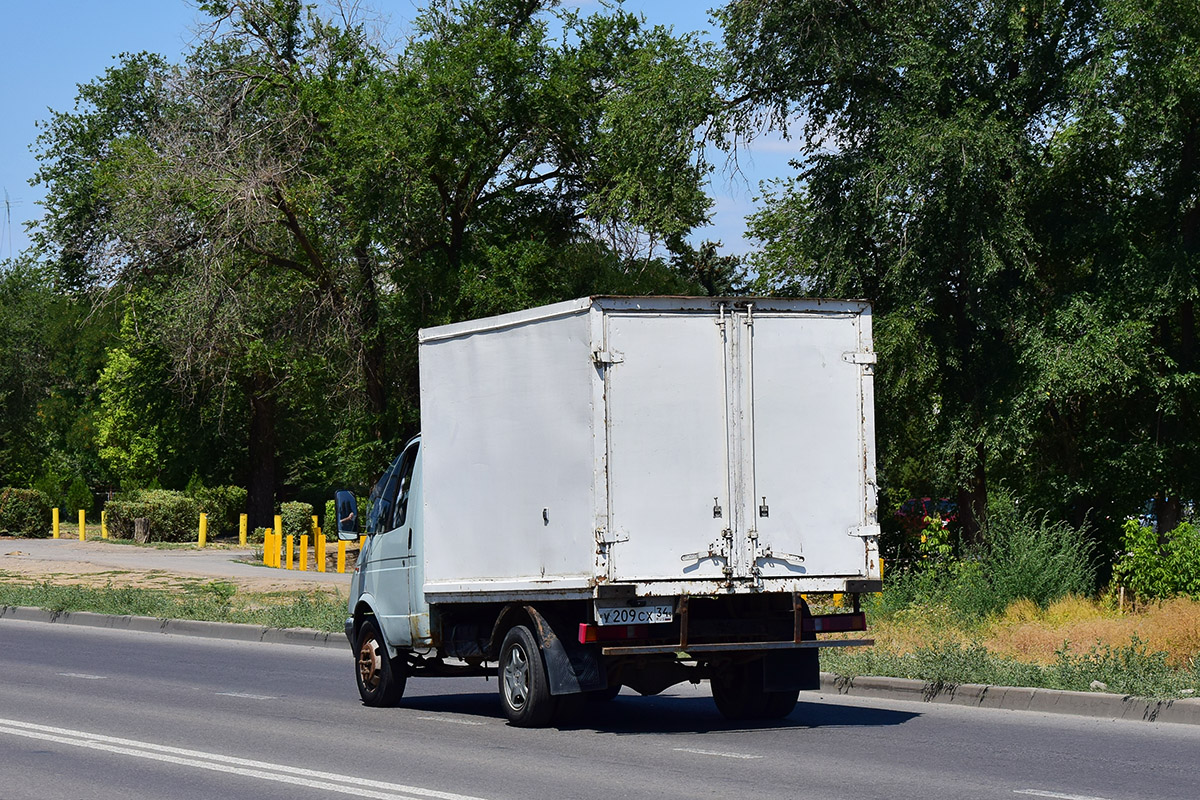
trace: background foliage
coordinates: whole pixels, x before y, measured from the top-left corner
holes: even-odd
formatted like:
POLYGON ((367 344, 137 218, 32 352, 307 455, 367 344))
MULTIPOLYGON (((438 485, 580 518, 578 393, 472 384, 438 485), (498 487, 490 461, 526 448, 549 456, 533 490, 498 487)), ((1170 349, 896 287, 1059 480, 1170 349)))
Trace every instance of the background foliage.
POLYGON ((885 554, 894 574, 907 570, 916 593, 947 580, 976 613, 986 613, 988 596, 1050 597, 1119 578, 1146 596, 1191 590, 1188 517, 1200 487, 1196 306, 1200 257, 1200 15, 1180 0, 933 0, 730 0, 714 12, 721 43, 651 26, 617 6, 586 15, 539 0, 466 0, 423 9, 406 38, 393 45, 351 13, 334 22, 295 0, 209 0, 209 26, 180 64, 152 54, 126 54, 80 89, 75 108, 51 112, 35 145, 48 198, 31 250, 0 269, 0 483, 40 489, 54 506, 91 508, 116 492, 186 487, 226 531, 231 507, 244 502, 253 527, 267 526, 281 501, 321 506, 336 485, 363 491, 418 424, 416 333, 422 327, 595 293, 767 293, 866 297, 874 306, 879 467, 885 554), (749 227, 759 246, 746 263, 689 238, 708 213, 709 143, 737 155, 767 129, 789 136, 794 171, 765 186, 749 227), (955 510, 931 525, 900 526, 902 504, 924 496, 955 510), (1122 526, 1148 503, 1151 532, 1122 526), (197 487, 245 486, 246 496, 202 494, 197 487), (1150 576, 1150 564, 1166 564, 1173 577, 1150 576))

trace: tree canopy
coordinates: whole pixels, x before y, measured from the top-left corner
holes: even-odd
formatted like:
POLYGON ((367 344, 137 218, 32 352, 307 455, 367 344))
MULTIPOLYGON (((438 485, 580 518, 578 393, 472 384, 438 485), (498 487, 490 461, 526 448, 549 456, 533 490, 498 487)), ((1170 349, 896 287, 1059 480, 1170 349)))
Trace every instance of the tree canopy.
POLYGON ((159 457, 189 448, 169 404, 147 402, 146 369, 165 371, 180 397, 224 424, 240 420, 247 454, 250 508, 257 525, 270 517, 278 484, 366 478, 416 425, 415 331, 421 326, 599 291, 685 290, 691 286, 662 256, 705 217, 711 202, 703 189, 708 170, 698 132, 717 109, 713 57, 696 39, 652 27, 618 8, 587 16, 553 10, 553 3, 479 0, 429 8, 418 16, 412 38, 393 53, 352 20, 336 25, 294 0, 242 0, 201 4, 212 17, 211 30, 180 65, 146 54, 128 56, 82 90, 76 110, 53 115, 39 141, 49 197, 37 240, 64 288, 104 289, 126 318, 101 380, 101 454, 120 475, 143 482, 159 457), (284 456, 286 475, 279 476, 276 455, 284 456))
POLYGON ((75 108, 51 114, 36 145, 48 198, 32 250, 0 274, 0 466, 6 482, 60 487, 80 475, 95 490, 202 481, 245 484, 256 525, 282 497, 366 483, 418 424, 417 328, 594 293, 792 294, 866 297, 875 307, 879 467, 886 519, 909 497, 954 497, 967 540, 986 537, 989 495, 1008 494, 1078 528, 1087 521, 1116 542, 1121 521, 1151 499, 1162 530, 1172 528, 1200 492, 1196 318, 1200 239, 1200 14, 1181 0, 731 0, 715 11, 721 43, 651 25, 617 5, 588 15, 547 0, 462 0, 421 10, 407 39, 392 46, 348 6, 336 21, 297 0, 206 0, 207 29, 179 64, 151 54, 128 54, 80 90, 75 108), (785 134, 794 150, 791 172, 766 185, 749 226, 758 248, 743 260, 692 238, 709 213, 710 145, 738 150, 769 129, 785 134))
POLYGON ((795 175, 769 187, 751 226, 763 249, 753 259, 762 289, 868 297, 875 303, 880 357, 881 467, 894 503, 914 494, 955 491, 968 536, 980 528, 990 487, 998 483, 1077 522, 1086 515, 1123 517, 1153 495, 1163 501, 1159 516, 1172 516, 1167 498, 1196 497, 1194 320, 1199 175, 1195 168, 1199 18, 1180 3, 1115 0, 1049 0, 982 4, 949 0, 889 3, 846 0, 735 0, 720 10, 729 62, 726 78, 737 103, 736 128, 746 138, 767 126, 788 132, 796 146, 795 175))

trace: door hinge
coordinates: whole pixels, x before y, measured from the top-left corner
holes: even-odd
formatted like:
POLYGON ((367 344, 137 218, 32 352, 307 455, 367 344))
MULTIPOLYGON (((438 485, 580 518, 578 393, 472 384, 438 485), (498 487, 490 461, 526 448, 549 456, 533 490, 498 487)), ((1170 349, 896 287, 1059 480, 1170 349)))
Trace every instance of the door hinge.
POLYGON ((877 354, 874 352, 868 352, 852 351, 842 353, 842 360, 848 363, 862 365, 872 365, 877 363, 877 354))
POLYGON ((628 541, 629 537, 627 533, 610 533, 606 528, 598 528, 595 533, 596 539, 598 545, 608 545, 628 541))
POLYGON ((875 524, 865 525, 852 527, 848 529, 848 535, 865 538, 870 537, 879 537, 881 533, 880 525, 875 524))
POLYGON ((601 366, 623 363, 623 355, 615 351, 601 350, 597 350, 592 353, 593 360, 596 365, 601 366))
POLYGON ((848 363, 862 365, 872 365, 877 363, 877 354, 874 352, 868 352, 852 351, 842 353, 842 360, 848 363))

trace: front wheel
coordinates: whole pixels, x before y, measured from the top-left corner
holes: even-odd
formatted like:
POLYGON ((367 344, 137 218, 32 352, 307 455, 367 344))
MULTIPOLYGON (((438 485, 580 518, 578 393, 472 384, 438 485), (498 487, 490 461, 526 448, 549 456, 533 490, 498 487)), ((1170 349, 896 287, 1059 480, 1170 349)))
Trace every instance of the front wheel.
POLYGON ((357 686, 364 704, 376 707, 394 707, 402 698, 406 683, 406 674, 403 661, 394 661, 390 658, 386 644, 374 620, 366 619, 360 625, 355 649, 357 686))
POLYGON ((548 724, 554 714, 557 700, 550 694, 548 678, 540 650, 532 633, 526 626, 520 625, 511 629, 505 637, 501 647, 498 671, 501 701, 505 715, 513 725, 523 727, 539 727, 548 724))

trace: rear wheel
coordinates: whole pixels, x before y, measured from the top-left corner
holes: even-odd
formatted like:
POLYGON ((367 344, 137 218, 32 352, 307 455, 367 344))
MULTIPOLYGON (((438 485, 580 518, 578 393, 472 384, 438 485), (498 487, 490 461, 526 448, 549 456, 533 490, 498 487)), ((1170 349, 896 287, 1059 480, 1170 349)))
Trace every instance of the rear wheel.
POLYGON ((765 692, 766 702, 762 719, 782 719, 788 716, 795 708, 798 702, 799 690, 781 691, 765 692))
POLYGON ((607 688, 599 690, 590 691, 586 693, 587 699, 591 702, 609 702, 616 698, 619 694, 622 687, 620 683, 610 683, 607 688))
POLYGON ((393 661, 389 656, 387 647, 374 620, 368 619, 363 621, 359 628, 355 650, 356 660, 356 678, 361 698, 366 705, 378 707, 395 706, 402 698, 406 683, 406 673, 403 661, 393 661))
POLYGON ((502 643, 498 670, 501 701, 505 715, 512 724, 521 727, 540 727, 549 723, 555 712, 556 700, 550 693, 548 678, 540 650, 532 633, 525 625, 519 625, 509 631, 502 643))
POLYGON ((712 676, 711 687, 714 700, 720 713, 729 720, 782 719, 792 712, 798 700, 798 690, 778 691, 765 691, 763 681, 763 662, 759 660, 746 663, 731 665, 719 670, 712 676))

